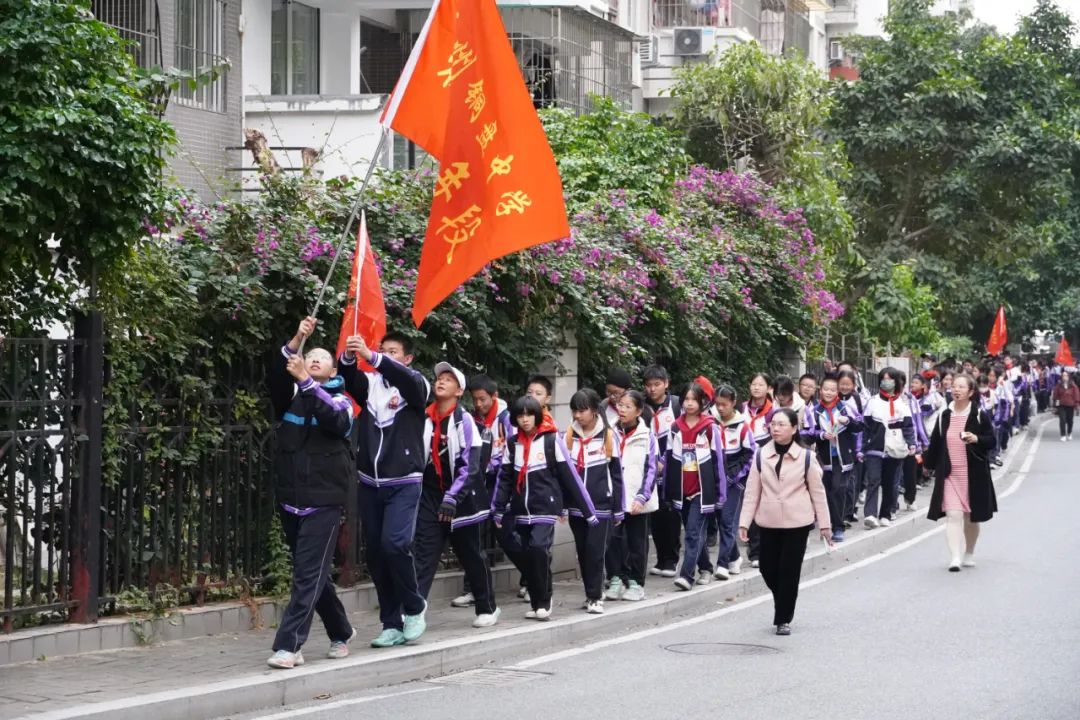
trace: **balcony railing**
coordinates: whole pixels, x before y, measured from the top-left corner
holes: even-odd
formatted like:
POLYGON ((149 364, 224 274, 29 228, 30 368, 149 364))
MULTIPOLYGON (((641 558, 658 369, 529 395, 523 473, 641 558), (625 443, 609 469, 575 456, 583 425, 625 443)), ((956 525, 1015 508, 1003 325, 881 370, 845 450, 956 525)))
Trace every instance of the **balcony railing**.
POLYGON ((657 28, 696 27, 741 28, 755 37, 758 37, 762 0, 653 0, 653 26, 657 28))
POLYGON ((141 67, 149 69, 163 66, 160 15, 157 0, 92 0, 91 11, 99 21, 116 29, 120 36, 129 43, 128 48, 136 63, 141 67))

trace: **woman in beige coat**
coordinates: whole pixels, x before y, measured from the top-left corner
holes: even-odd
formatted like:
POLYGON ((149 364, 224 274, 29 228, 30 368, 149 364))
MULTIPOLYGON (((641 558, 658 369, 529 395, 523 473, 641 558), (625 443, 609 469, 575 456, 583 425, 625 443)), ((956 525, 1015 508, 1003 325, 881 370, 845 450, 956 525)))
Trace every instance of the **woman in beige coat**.
POLYGON ((761 531, 760 571, 774 598, 774 623, 777 635, 790 635, 803 562, 809 533, 816 522, 824 542, 832 544, 831 523, 820 465, 812 450, 805 449, 795 442, 798 426, 798 415, 787 407, 775 411, 770 428, 772 440, 760 449, 752 464, 746 487, 739 525, 740 539, 746 543, 751 522, 756 522, 761 531))

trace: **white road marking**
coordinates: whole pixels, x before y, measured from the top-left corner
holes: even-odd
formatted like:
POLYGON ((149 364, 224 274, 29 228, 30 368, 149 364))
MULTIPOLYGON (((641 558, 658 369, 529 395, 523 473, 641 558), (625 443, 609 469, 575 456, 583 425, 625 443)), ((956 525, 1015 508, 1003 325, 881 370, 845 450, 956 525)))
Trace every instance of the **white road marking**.
MULTIPOLYGON (((771 601, 771 595, 767 593, 755 598, 699 616, 574 648, 533 658, 516 663, 512 668, 525 669, 569 658, 625 643, 632 642, 720 618, 771 601)), ((882 552, 846 566, 827 574, 801 583, 800 590, 804 590, 830 581, 875 563, 903 551, 944 530, 943 524, 882 552)), ((1025 459, 1025 465, 1030 468, 1041 441, 1044 425, 1040 429, 1025 459)), ((1014 493, 1028 473, 1024 469, 1008 489, 998 497, 1004 498, 1014 493)), ((1003 475, 1020 452, 1013 452, 1000 471, 1003 475)), ((1026 434, 1014 447, 1018 451, 1027 438, 1026 434)))
POLYGON ((397 693, 393 693, 349 699, 326 703, 259 717, 254 720, 282 720, 361 704, 371 702, 444 689, 442 686, 431 686, 397 693))

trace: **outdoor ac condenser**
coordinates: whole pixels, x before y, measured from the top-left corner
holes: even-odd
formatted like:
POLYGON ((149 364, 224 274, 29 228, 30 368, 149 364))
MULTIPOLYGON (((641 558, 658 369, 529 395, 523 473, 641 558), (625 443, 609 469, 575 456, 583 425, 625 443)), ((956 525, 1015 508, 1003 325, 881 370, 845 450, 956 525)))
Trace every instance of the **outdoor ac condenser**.
POLYGON ((674 55, 682 57, 690 57, 707 55, 715 49, 716 39, 714 28, 694 27, 680 27, 674 29, 674 55))

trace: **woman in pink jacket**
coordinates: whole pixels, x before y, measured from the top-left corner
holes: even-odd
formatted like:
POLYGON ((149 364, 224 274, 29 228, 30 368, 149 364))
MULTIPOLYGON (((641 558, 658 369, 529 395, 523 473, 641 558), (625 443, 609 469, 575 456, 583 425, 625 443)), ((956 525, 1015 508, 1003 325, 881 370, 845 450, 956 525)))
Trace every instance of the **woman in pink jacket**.
POLYGON ((832 528, 822 476, 822 470, 813 451, 803 448, 795 441, 798 425, 797 413, 787 408, 776 410, 770 425, 772 440, 760 448, 751 468, 747 483, 739 525, 740 539, 746 542, 751 521, 756 522, 761 532, 760 571, 774 598, 774 623, 777 635, 789 635, 797 598, 802 566, 809 534, 816 520, 823 540, 831 545, 832 528))

